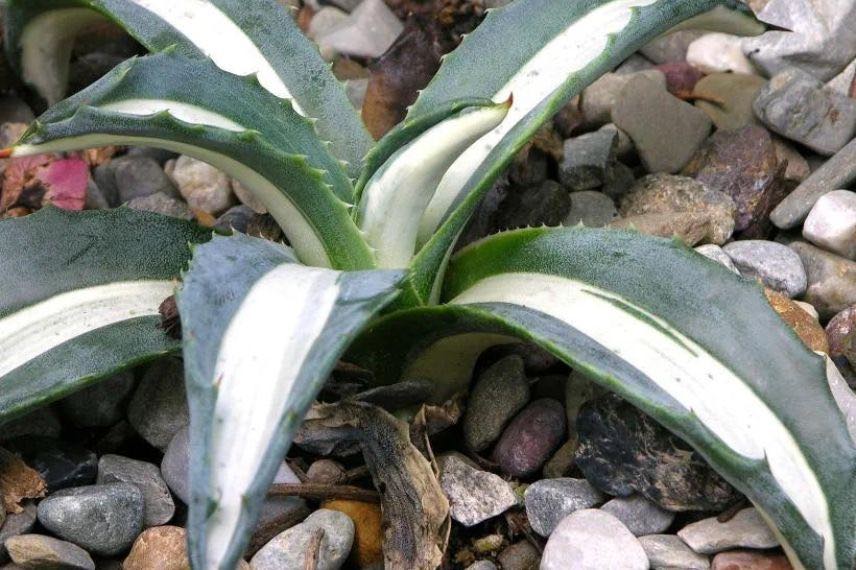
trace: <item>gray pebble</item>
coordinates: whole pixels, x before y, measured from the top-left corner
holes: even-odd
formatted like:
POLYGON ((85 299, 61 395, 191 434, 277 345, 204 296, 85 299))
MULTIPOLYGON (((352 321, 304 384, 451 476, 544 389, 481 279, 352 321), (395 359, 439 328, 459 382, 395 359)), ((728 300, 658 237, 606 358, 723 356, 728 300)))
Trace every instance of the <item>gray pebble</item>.
POLYGON ((486 560, 479 560, 468 566, 467 566, 466 570, 497 570, 496 565, 490 561, 486 560))
POLYGON ((64 489, 49 496, 38 505, 38 520, 45 528, 60 537, 99 555, 110 556, 126 551, 143 529, 144 505, 143 495, 136 485, 125 483, 112 483, 64 489))
POLYGON ((595 509, 584 509, 571 514, 561 521, 550 536, 543 553, 540 570, 628 570, 649 570, 649 561, 640 543, 620 521, 608 513, 595 509))
POLYGON ((807 277, 805 269, 799 256, 786 246, 775 242, 760 240, 743 240, 729 243, 723 247, 724 252, 729 256, 743 276, 750 278, 757 278, 765 285, 792 298, 798 297, 805 292, 807 284, 807 277))
POLYGON ((710 562, 707 556, 696 553, 677 535, 653 534, 640 537, 639 540, 649 560, 653 570, 709 570, 710 562))
POLYGON ((636 536, 661 533, 668 529, 674 520, 675 514, 661 508, 641 495, 634 495, 626 498, 621 497, 612 499, 602 506, 601 509, 615 516, 636 536))
POLYGON ((852 305, 856 304, 856 262, 825 251, 804 242, 796 241, 788 246, 801 257, 808 276, 808 285, 804 300, 814 306, 823 320, 828 319, 852 305))
POLYGON ((678 536, 694 551, 701 554, 713 554, 735 548, 745 548, 762 549, 775 547, 780 544, 755 508, 748 508, 740 511, 732 518, 726 522, 719 522, 715 516, 687 525, 678 532, 678 536))
POLYGON ((313 513, 303 522, 281 533, 271 540, 252 557, 250 564, 252 570, 279 570, 287 568, 303 569, 307 545, 315 529, 324 529, 316 570, 336 570, 343 565, 351 549, 354 537, 354 524, 348 516, 337 511, 322 509, 313 513))
POLYGON ((193 218, 193 214, 187 204, 162 192, 157 193, 131 199, 127 204, 128 207, 136 210, 156 213, 181 219, 189 220, 193 218))
POLYGON ((175 511, 175 507, 171 494, 156 465, 150 463, 121 456, 108 454, 101 457, 99 461, 97 483, 101 484, 105 483, 120 482, 129 483, 137 486, 143 495, 145 505, 144 526, 148 527, 166 524, 171 519, 175 511))
POLYGON ((733 272, 739 275, 740 273, 729 256, 724 251, 720 246, 713 244, 706 244, 695 248, 694 248, 696 252, 724 266, 733 272))
POLYGON ((131 424, 146 441, 164 451, 176 432, 189 423, 189 414, 184 383, 183 366, 182 360, 174 357, 168 357, 155 362, 146 371, 135 392, 128 409, 128 418, 131 424))
POLYGON ((589 190, 603 186, 607 172, 615 161, 618 142, 618 135, 617 130, 600 130, 584 134, 564 141, 564 150, 563 159, 559 167, 559 181, 571 191, 589 190))
POLYGON ((437 458, 440 469, 440 485, 450 504, 450 514, 453 519, 465 526, 469 527, 499 515, 517 504, 517 498, 508 482, 497 475, 476 468, 463 456, 454 453, 437 458))
POLYGON ((595 228, 603 227, 615 219, 618 215, 617 209, 612 199, 604 193, 593 191, 580 191, 571 194, 571 209, 563 222, 564 226, 574 226, 580 223, 586 227, 595 228))
POLYGON ((161 473, 170 490, 187 505, 190 501, 190 491, 188 478, 189 470, 189 428, 185 426, 177 432, 170 442, 167 448, 161 463, 161 473))
POLYGON ((527 517, 533 530, 542 536, 546 537, 550 535, 562 519, 579 510, 591 508, 603 502, 605 496, 584 479, 561 478, 557 479, 545 479, 535 482, 526 489, 524 496, 527 517))
POLYGON ((126 203, 134 199, 161 193, 174 198, 179 198, 180 195, 159 164, 153 159, 142 156, 126 156, 111 162, 114 180, 120 203, 126 203))
POLYGON ((33 503, 24 503, 23 510, 19 513, 7 513, 5 522, 0 527, 0 563, 4 562, 8 560, 8 554, 4 545, 7 539, 11 537, 30 532, 36 523, 37 517, 37 506, 33 503))
POLYGON ((530 397, 529 385, 526 377, 522 358, 517 355, 510 355, 499 360, 480 374, 470 394, 463 422, 464 439, 468 447, 475 451, 482 451, 499 438, 505 425, 526 405, 530 397))

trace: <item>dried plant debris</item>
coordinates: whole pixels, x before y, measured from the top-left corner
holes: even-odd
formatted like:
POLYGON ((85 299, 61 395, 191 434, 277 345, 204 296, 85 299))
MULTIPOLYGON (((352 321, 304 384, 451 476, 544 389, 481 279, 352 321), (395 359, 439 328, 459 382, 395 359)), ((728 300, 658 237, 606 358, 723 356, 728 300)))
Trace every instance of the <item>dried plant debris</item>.
POLYGON ((340 445, 357 444, 361 450, 375 485, 380 493, 383 518, 385 568, 392 570, 433 569, 441 563, 449 531, 449 504, 441 489, 432 465, 411 442, 407 424, 378 407, 366 403, 346 402, 338 404, 317 405, 311 409, 295 441, 302 446, 320 447, 329 446, 337 438, 340 445))
POLYGON ((47 488, 46 484, 37 471, 26 465, 24 461, 14 454, 0 447, 0 499, 6 512, 13 514, 22 512, 21 501, 25 499, 39 498, 45 496, 47 488))

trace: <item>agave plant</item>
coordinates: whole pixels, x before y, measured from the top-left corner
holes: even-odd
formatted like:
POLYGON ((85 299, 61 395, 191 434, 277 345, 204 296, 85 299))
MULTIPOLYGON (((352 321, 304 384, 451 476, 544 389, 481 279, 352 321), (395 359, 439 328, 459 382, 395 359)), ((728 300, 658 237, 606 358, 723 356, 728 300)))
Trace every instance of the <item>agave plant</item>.
POLYGON ((243 553, 268 488, 298 425, 340 357, 372 369, 379 384, 414 377, 432 379, 436 402, 467 388, 477 354, 493 344, 524 340, 537 344, 650 415, 688 442, 765 515, 796 568, 851 570, 856 558, 856 435, 837 405, 851 395, 832 364, 806 348, 768 305, 761 288, 675 242, 634 233, 576 227, 513 230, 487 238, 450 255, 456 240, 481 198, 536 130, 576 94, 645 43, 679 24, 754 33, 759 26, 731 0, 518 0, 495 11, 450 55, 399 126, 375 144, 316 50, 275 0, 7 0, 6 48, 22 78, 53 105, 4 155, 14 157, 108 145, 144 145, 165 148, 209 162, 238 180, 261 200, 281 226, 291 247, 238 234, 214 236, 191 223, 123 209, 72 214, 52 209, 0 223, 0 419, 8 420, 126 368, 181 349, 191 412, 191 499, 188 528, 192 567, 232 569, 243 553), (123 63, 87 89, 62 101, 73 38, 88 25, 103 20, 115 21, 152 53, 123 63), (184 337, 175 341, 160 328, 159 305, 176 290, 184 337))

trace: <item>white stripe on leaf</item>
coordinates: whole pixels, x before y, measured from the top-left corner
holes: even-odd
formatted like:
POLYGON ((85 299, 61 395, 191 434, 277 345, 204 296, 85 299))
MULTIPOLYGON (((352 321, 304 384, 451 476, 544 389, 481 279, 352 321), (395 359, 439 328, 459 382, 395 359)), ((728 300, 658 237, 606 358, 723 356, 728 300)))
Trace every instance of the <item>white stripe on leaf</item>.
POLYGON ((548 98, 567 81, 570 75, 584 68, 604 52, 612 35, 622 31, 631 21, 634 9, 654 4, 659 0, 617 0, 607 3, 582 16, 538 51, 491 99, 498 103, 513 97, 513 103, 507 115, 501 124, 475 142, 453 163, 444 176, 420 223, 419 244, 423 245, 439 227, 446 215, 456 204, 459 197, 472 176, 490 153, 526 115, 548 98))
POLYGON ((10 314, 0 320, 0 377, 64 343, 101 328, 124 321, 145 316, 157 315, 161 303, 174 292, 174 282, 157 280, 120 282, 79 289, 60 294, 10 314))
POLYGON ((807 523, 824 541, 824 563, 827 570, 835 570, 835 543, 828 503, 818 480, 791 433, 776 415, 743 380, 699 345, 658 317, 611 293, 571 279, 535 273, 510 273, 485 278, 455 298, 451 303, 508 303, 528 308, 560 320, 592 339, 637 369, 683 406, 734 452, 748 459, 767 462, 773 477, 807 523), (631 307, 632 311, 621 309, 621 304, 631 307))
POLYGON ((232 540, 243 509, 243 497, 254 481, 271 441, 275 436, 295 383, 315 343, 321 334, 336 303, 339 291, 338 280, 340 273, 330 270, 287 264, 273 269, 252 286, 229 325, 222 339, 215 369, 215 381, 219 384, 211 440, 211 496, 216 498, 216 508, 208 519, 206 564, 211 568, 217 568, 232 540))
POLYGON ((415 252, 418 223, 445 170, 455 161, 459 154, 485 133, 500 123, 508 110, 507 104, 497 106, 474 109, 440 122, 394 153, 375 174, 366 186, 360 206, 360 225, 370 245, 375 248, 378 266, 382 268, 405 268, 415 252))
MULTIPOLYGON (((214 62, 218 67, 230 73, 241 76, 257 74, 259 82, 267 91, 281 98, 294 99, 288 88, 252 39, 226 14, 208 0, 129 0, 135 4, 147 10, 163 20, 183 35, 214 62)), ((293 107, 300 115, 304 114, 297 102, 293 100, 293 107)))
POLYGON ((207 126, 237 132, 246 131, 245 127, 219 114, 195 105, 171 100, 153 99, 128 99, 102 105, 97 108, 105 111, 138 116, 148 116, 160 113, 167 112, 176 119, 190 124, 207 126))

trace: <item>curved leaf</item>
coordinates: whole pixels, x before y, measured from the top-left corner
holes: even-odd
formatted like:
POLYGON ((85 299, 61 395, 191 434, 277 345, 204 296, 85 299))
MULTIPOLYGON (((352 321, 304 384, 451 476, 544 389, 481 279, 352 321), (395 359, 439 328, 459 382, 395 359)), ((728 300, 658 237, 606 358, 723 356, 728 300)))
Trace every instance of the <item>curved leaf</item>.
POLYGON ((204 61, 193 61, 172 52, 126 61, 89 88, 49 110, 26 132, 11 152, 13 157, 115 144, 138 144, 165 148, 207 161, 237 179, 266 205, 303 261, 316 265, 352 269, 373 267, 374 259, 341 196, 351 194, 350 182, 312 132, 311 123, 294 113, 288 104, 256 88, 253 81, 222 72, 204 61))
POLYGON ((557 230, 532 229, 501 234, 465 248, 451 264, 445 293, 449 306, 410 310, 381 319, 354 347, 349 359, 375 370, 385 382, 401 373, 446 382, 441 398, 466 386, 477 354, 486 347, 516 337, 536 342, 599 383, 623 396, 695 447, 725 477, 752 500, 778 530, 783 545, 797 568, 850 569, 856 559, 856 496, 856 446, 829 387, 824 359, 810 352, 769 306, 760 288, 677 243, 627 232, 577 228, 557 230))
POLYGON ((410 110, 408 118, 412 120, 460 98, 479 97, 501 102, 513 95, 513 103, 504 121, 465 151, 444 175, 423 217, 420 235, 425 244, 414 263, 414 286, 420 294, 414 303, 424 303, 436 298, 435 280, 454 242, 479 201, 503 170, 543 123, 559 111, 566 102, 601 75, 613 68, 641 46, 680 22, 721 5, 736 7, 740 4, 733 0, 591 0, 569 3, 562 0, 521 0, 490 12, 484 21, 456 50, 446 57, 438 73, 410 110), (515 38, 515 49, 508 50, 508 38, 515 38))
POLYGON ((150 51, 160 51, 174 45, 185 55, 210 59, 223 71, 242 76, 257 74, 262 87, 278 97, 292 99, 297 113, 317 119, 318 136, 330 141, 335 155, 348 163, 350 176, 357 177, 361 160, 371 146, 372 141, 344 92, 313 44, 303 35, 285 8, 275 0, 9 0, 7 4, 6 27, 6 49, 25 81, 31 84, 51 103, 59 101, 65 93, 69 59, 74 40, 78 33, 96 21, 113 20, 150 51))
POLYGON ((195 568, 231 569, 241 556, 257 520, 263 499, 303 417, 342 352, 367 321, 396 295, 403 273, 390 271, 341 272, 299 265, 290 250, 273 243, 239 234, 228 238, 218 237, 197 249, 177 299, 183 328, 187 388, 191 412, 191 455, 190 556, 195 568))
POLYGON ((179 273, 190 257, 189 243, 207 241, 211 232, 188 222, 125 208, 115 210, 73 213, 49 207, 29 216, 0 222, 0 407, 0 422, 55 400, 111 374, 178 349, 180 343, 168 337, 160 327, 159 305, 173 293, 179 273))

